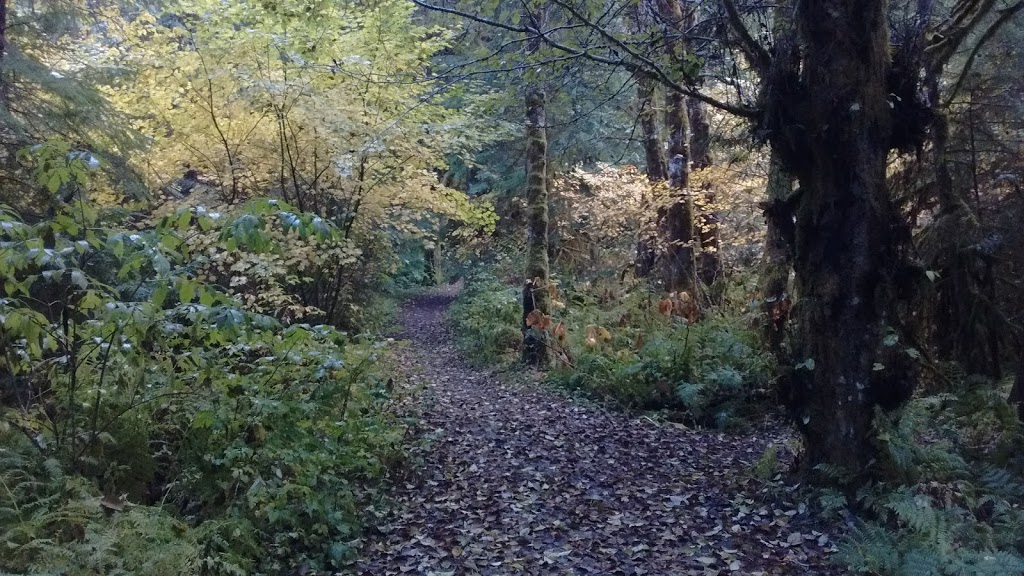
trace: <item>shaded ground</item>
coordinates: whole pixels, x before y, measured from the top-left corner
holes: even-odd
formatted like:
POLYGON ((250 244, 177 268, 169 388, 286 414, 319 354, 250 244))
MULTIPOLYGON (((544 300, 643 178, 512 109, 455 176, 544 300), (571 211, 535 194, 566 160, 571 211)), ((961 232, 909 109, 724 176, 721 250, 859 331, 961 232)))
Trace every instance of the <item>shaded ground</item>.
POLYGON ((552 575, 837 574, 826 562, 833 542, 802 507, 788 497, 792 488, 752 480, 750 470, 770 441, 782 442, 786 434, 774 427, 741 437, 681 428, 586 406, 533 386, 503 384, 487 373, 462 362, 446 329, 445 312, 454 294, 442 291, 414 299, 403 312, 404 337, 412 342, 400 359, 412 386, 423 385, 421 436, 428 436, 421 473, 400 491, 398 508, 367 542, 359 574, 488 575, 523 574, 552 575))

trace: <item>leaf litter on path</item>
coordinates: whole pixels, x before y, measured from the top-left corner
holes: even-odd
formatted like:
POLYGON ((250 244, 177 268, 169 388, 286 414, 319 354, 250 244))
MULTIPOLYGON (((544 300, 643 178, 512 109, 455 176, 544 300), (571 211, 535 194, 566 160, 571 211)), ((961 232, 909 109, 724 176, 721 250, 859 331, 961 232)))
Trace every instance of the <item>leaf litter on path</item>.
POLYGON ((670 426, 576 402, 535 385, 506 384, 486 372, 471 367, 461 359, 446 329, 445 312, 452 298, 450 290, 416 298, 403 312, 404 337, 411 341, 399 358, 410 387, 421 386, 419 435, 432 441, 421 444, 422 470, 398 491, 396 507, 366 539, 356 573, 370 575, 674 575, 781 575, 840 574, 827 560, 833 548, 831 535, 797 500, 794 488, 753 480, 749 471, 770 442, 782 443, 789 432, 777 426, 767 426, 743 437, 670 426))

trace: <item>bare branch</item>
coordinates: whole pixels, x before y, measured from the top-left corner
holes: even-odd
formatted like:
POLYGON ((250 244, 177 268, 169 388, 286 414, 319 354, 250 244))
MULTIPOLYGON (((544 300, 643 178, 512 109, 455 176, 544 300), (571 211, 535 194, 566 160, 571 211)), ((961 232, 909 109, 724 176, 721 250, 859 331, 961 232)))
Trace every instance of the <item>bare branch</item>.
POLYGON ((941 70, 974 28, 990 13, 995 5, 996 0, 967 0, 959 6, 965 6, 951 24, 936 30, 937 41, 926 47, 925 52, 933 60, 929 63, 930 73, 935 73, 941 70))
POLYGON ((1024 0, 1018 0, 1018 2, 1005 9, 1000 11, 1000 15, 985 31, 972 49, 952 89, 942 105, 947 108, 952 103, 962 87, 973 66, 974 61, 978 54, 985 44, 995 36, 1001 27, 1011 20, 1014 15, 1022 9, 1024 9, 1024 0))
POLYGON ((430 4, 420 0, 412 0, 416 5, 426 9, 458 16, 479 23, 505 30, 522 34, 539 36, 544 43, 555 49, 572 56, 611 66, 621 67, 631 72, 652 78, 671 90, 732 114, 747 118, 756 118, 761 113, 759 109, 720 101, 676 82, 661 66, 636 51, 622 40, 615 37, 598 25, 584 18, 575 10, 560 0, 551 1, 568 10, 588 28, 593 30, 627 55, 629 58, 611 57, 595 53, 589 48, 574 48, 556 40, 550 36, 550 30, 541 30, 531 27, 515 26, 456 9, 430 4))
POLYGON ((772 62, 772 58, 768 50, 755 40, 747 29, 738 10, 732 0, 721 0, 724 6, 731 26, 739 37, 741 49, 750 61, 752 65, 759 73, 764 74, 770 67, 772 62))

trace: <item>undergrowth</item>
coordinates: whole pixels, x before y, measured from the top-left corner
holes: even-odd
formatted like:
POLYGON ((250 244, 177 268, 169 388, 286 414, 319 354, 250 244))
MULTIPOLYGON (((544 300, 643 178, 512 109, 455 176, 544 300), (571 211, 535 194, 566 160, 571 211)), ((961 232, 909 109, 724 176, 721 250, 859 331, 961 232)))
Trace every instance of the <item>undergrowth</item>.
POLYGON ((896 576, 1010 575, 1024 573, 1024 459, 1024 436, 1002 389, 981 379, 967 379, 958 389, 916 399, 897 413, 876 415, 877 440, 884 456, 877 464, 877 477, 886 479, 860 487, 850 501, 847 495, 827 490, 819 498, 826 511, 837 511, 851 507, 861 511, 859 521, 841 547, 837 560, 856 573, 896 576))
MULTIPOLYGON (((722 428, 740 425, 763 412, 763 400, 770 398, 774 363, 762 349, 745 313, 720 309, 709 312, 706 318, 693 324, 678 316, 662 314, 657 297, 639 288, 628 290, 606 284, 586 283, 557 290, 552 305, 552 325, 564 327, 564 334, 550 338, 554 363, 546 378, 553 384, 632 410, 664 410, 685 419, 722 428)), ((451 309, 450 316, 464 350, 477 361, 492 364, 516 361, 522 340, 518 289, 485 276, 472 279, 451 309)))
POLYGON ((287 236, 329 243, 336 232, 318 219, 266 201, 233 217, 217 219, 195 208, 177 211, 149 230, 132 233, 104 226, 95 208, 83 202, 61 206, 54 218, 29 225, 9 210, 0 209, 0 271, 4 279, 0 301, 0 547, 0 572, 24 574, 330 574, 345 567, 354 557, 367 506, 379 499, 388 475, 402 464, 402 426, 389 410, 391 387, 382 366, 387 346, 322 325, 291 323, 250 308, 245 299, 199 277, 191 265, 183 238, 201 229, 234 254, 273 254, 281 249, 264 230, 285 221, 287 236))
POLYGON ((505 365, 517 360, 522 342, 521 323, 522 314, 519 293, 515 287, 504 285, 490 277, 480 277, 467 280, 465 287, 449 309, 449 319, 453 326, 459 346, 471 360, 479 364, 492 365, 505 365))

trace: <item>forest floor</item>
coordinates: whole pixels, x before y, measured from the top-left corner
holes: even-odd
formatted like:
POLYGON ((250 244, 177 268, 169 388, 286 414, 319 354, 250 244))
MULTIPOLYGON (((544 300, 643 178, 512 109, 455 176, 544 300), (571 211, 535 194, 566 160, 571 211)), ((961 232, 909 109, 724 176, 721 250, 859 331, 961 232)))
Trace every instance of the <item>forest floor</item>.
POLYGON ((459 357, 444 315, 455 294, 450 288, 413 298, 401 312, 402 337, 411 342, 399 351, 399 365, 409 386, 418 389, 416 407, 420 419, 412 451, 421 464, 411 479, 399 487, 394 508, 368 538, 357 568, 359 574, 486 575, 526 574, 547 575, 713 575, 839 574, 828 561, 834 537, 799 501, 798 491, 781 477, 770 483, 755 479, 752 469, 770 442, 783 443, 789 433, 781 426, 768 424, 741 436, 699 430, 611 411, 573 399, 532 382, 515 382, 472 367, 459 357))

